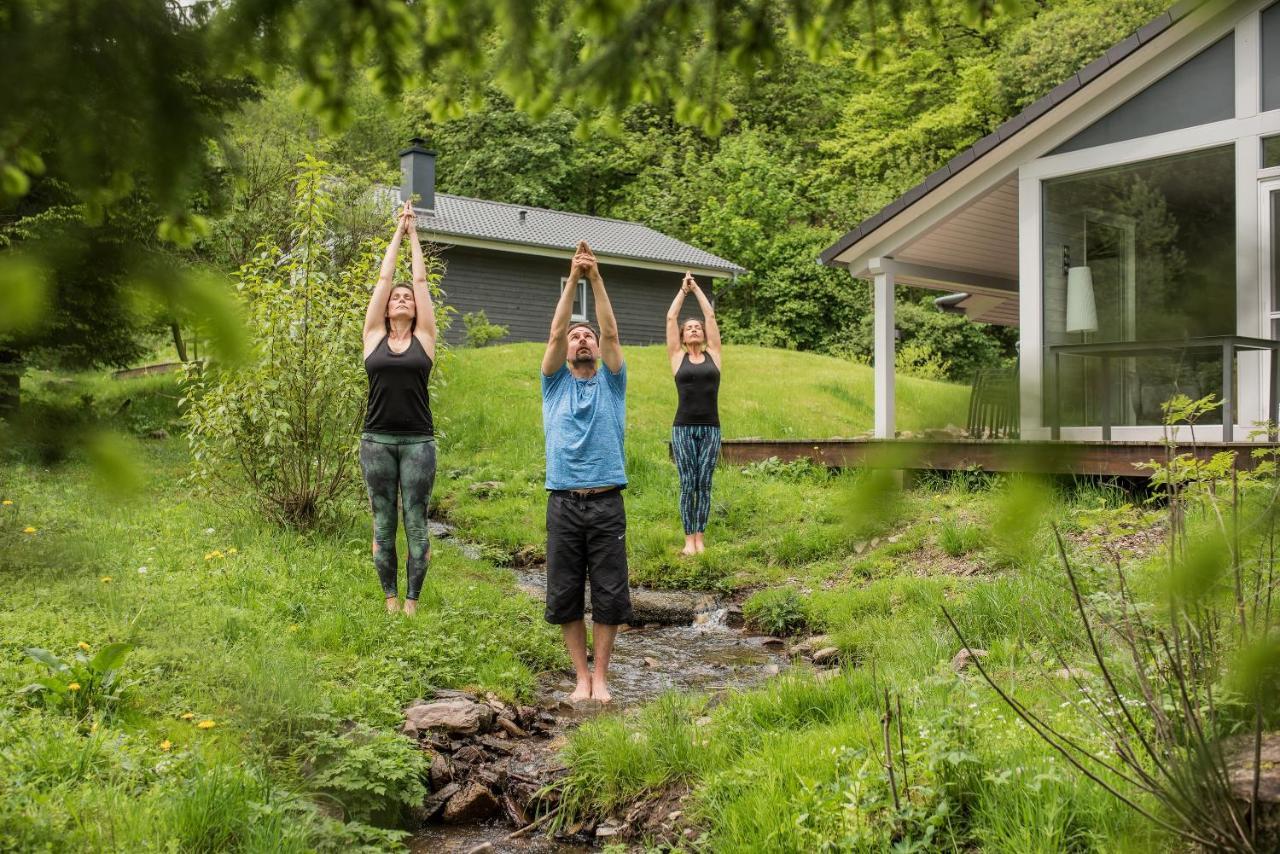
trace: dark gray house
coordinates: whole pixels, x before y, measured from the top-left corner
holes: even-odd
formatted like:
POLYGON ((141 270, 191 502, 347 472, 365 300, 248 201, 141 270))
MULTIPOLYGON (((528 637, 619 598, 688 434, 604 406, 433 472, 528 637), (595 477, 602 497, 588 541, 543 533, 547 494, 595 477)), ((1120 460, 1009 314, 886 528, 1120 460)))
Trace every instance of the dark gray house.
MULTIPOLYGON (((645 344, 664 341, 665 315, 686 271, 694 273, 709 296, 745 270, 731 262, 636 223, 464 197, 435 192, 435 152, 426 149, 418 138, 401 155, 401 199, 415 198, 419 236, 439 246, 445 265, 445 302, 462 314, 483 310, 489 322, 509 327, 505 341, 544 341, 578 240, 585 240, 597 256, 624 343, 645 344)), ((596 321, 591 290, 584 280, 580 284, 573 317, 596 321)), ((462 322, 455 322, 447 337, 453 342, 463 339, 462 322)), ((696 314, 696 301, 686 300, 686 314, 696 314)))

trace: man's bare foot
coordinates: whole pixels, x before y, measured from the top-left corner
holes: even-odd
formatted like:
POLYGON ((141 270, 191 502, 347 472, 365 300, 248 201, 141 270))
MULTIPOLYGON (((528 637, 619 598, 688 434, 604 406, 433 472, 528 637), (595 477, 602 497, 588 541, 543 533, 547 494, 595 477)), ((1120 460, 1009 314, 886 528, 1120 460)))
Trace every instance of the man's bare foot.
POLYGON ((687 546, 678 553, 682 556, 692 556, 696 554, 696 548, 691 546, 687 546))
POLYGON ((592 698, 592 685, 590 681, 579 681, 575 689, 568 697, 569 702, 571 703, 592 698))
POLYGON ((697 553, 697 546, 696 537, 693 535, 686 535, 685 545, 680 554, 684 556, 691 556, 697 553))
POLYGON ((417 600, 405 599, 403 607, 403 611, 406 616, 412 616, 416 614, 417 610, 417 600))
POLYGON ((399 609, 399 604, 395 596, 387 596, 385 602, 387 613, 392 614, 398 613, 399 609))
POLYGON ((607 704, 611 702, 611 696, 606 682, 594 678, 591 687, 591 697, 596 700, 602 703, 607 704))

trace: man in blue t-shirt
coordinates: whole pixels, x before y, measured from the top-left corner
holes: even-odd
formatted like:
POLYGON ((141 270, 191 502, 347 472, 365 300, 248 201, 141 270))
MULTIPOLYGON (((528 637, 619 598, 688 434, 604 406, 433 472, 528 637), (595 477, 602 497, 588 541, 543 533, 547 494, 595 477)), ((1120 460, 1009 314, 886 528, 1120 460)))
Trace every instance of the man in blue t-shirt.
POLYGON ((595 258, 585 241, 579 243, 554 316, 542 365, 543 419, 546 445, 547 533, 547 584, 545 620, 561 626, 578 681, 570 702, 592 698, 607 704, 611 699, 607 682, 610 655, 620 625, 631 618, 625 537, 626 525, 622 491, 627 482, 624 467, 624 439, 626 374, 617 325, 595 258), (586 321, 570 322, 573 303, 581 278, 591 283, 599 333, 586 321), (595 672, 588 668, 584 614, 584 588, 589 577, 591 587, 595 672))

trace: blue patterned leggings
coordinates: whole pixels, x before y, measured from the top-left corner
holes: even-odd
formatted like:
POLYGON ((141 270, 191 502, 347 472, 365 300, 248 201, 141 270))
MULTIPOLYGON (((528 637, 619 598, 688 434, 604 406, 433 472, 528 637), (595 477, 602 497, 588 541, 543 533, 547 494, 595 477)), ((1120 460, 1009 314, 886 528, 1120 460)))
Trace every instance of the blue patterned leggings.
POLYGON ((721 432, 719 427, 706 425, 674 426, 672 432, 673 455, 677 466, 680 482, 680 508, 685 534, 701 533, 705 530, 710 512, 712 479, 721 446, 721 432))

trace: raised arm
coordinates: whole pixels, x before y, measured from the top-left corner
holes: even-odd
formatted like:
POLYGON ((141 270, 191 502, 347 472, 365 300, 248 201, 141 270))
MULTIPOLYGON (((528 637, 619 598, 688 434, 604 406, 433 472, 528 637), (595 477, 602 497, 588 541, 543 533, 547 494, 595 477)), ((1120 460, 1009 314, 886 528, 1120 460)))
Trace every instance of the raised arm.
POLYGON ((551 325, 547 347, 542 362, 541 369, 543 376, 553 376, 565 363, 568 345, 567 333, 578 281, 581 275, 580 262, 581 252, 586 244, 580 242, 570 268, 569 274, 554 313, 551 325))
POLYGON ((721 339, 713 307, 709 300, 694 279, 690 276, 691 289, 700 306, 704 316, 703 326, 706 338, 706 350, 714 359, 718 368, 721 364, 721 339))
POLYGON ((406 224, 405 229, 410 243, 412 263, 412 286, 417 317, 415 332, 430 359, 435 360, 438 329, 428 281, 424 256, 416 231, 416 215, 407 204, 406 224))
POLYGON ((586 252, 582 262, 582 271, 591 283, 597 321, 599 325, 601 354, 602 361, 612 373, 616 374, 621 370, 623 358, 618 327, 598 266, 597 260, 583 241, 579 247, 586 252))
POLYGON ((676 295, 666 315, 666 342, 668 355, 673 367, 673 371, 676 370, 676 356, 681 353, 681 338, 679 324, 679 313, 688 294, 688 287, 684 281, 676 295))
POLYGON ((396 230, 384 255, 378 279, 370 298, 366 313, 363 335, 367 346, 370 335, 384 331, 384 327, 387 305, 394 277, 399 248, 405 230, 405 221, 402 208, 401 214, 397 219, 396 230))

